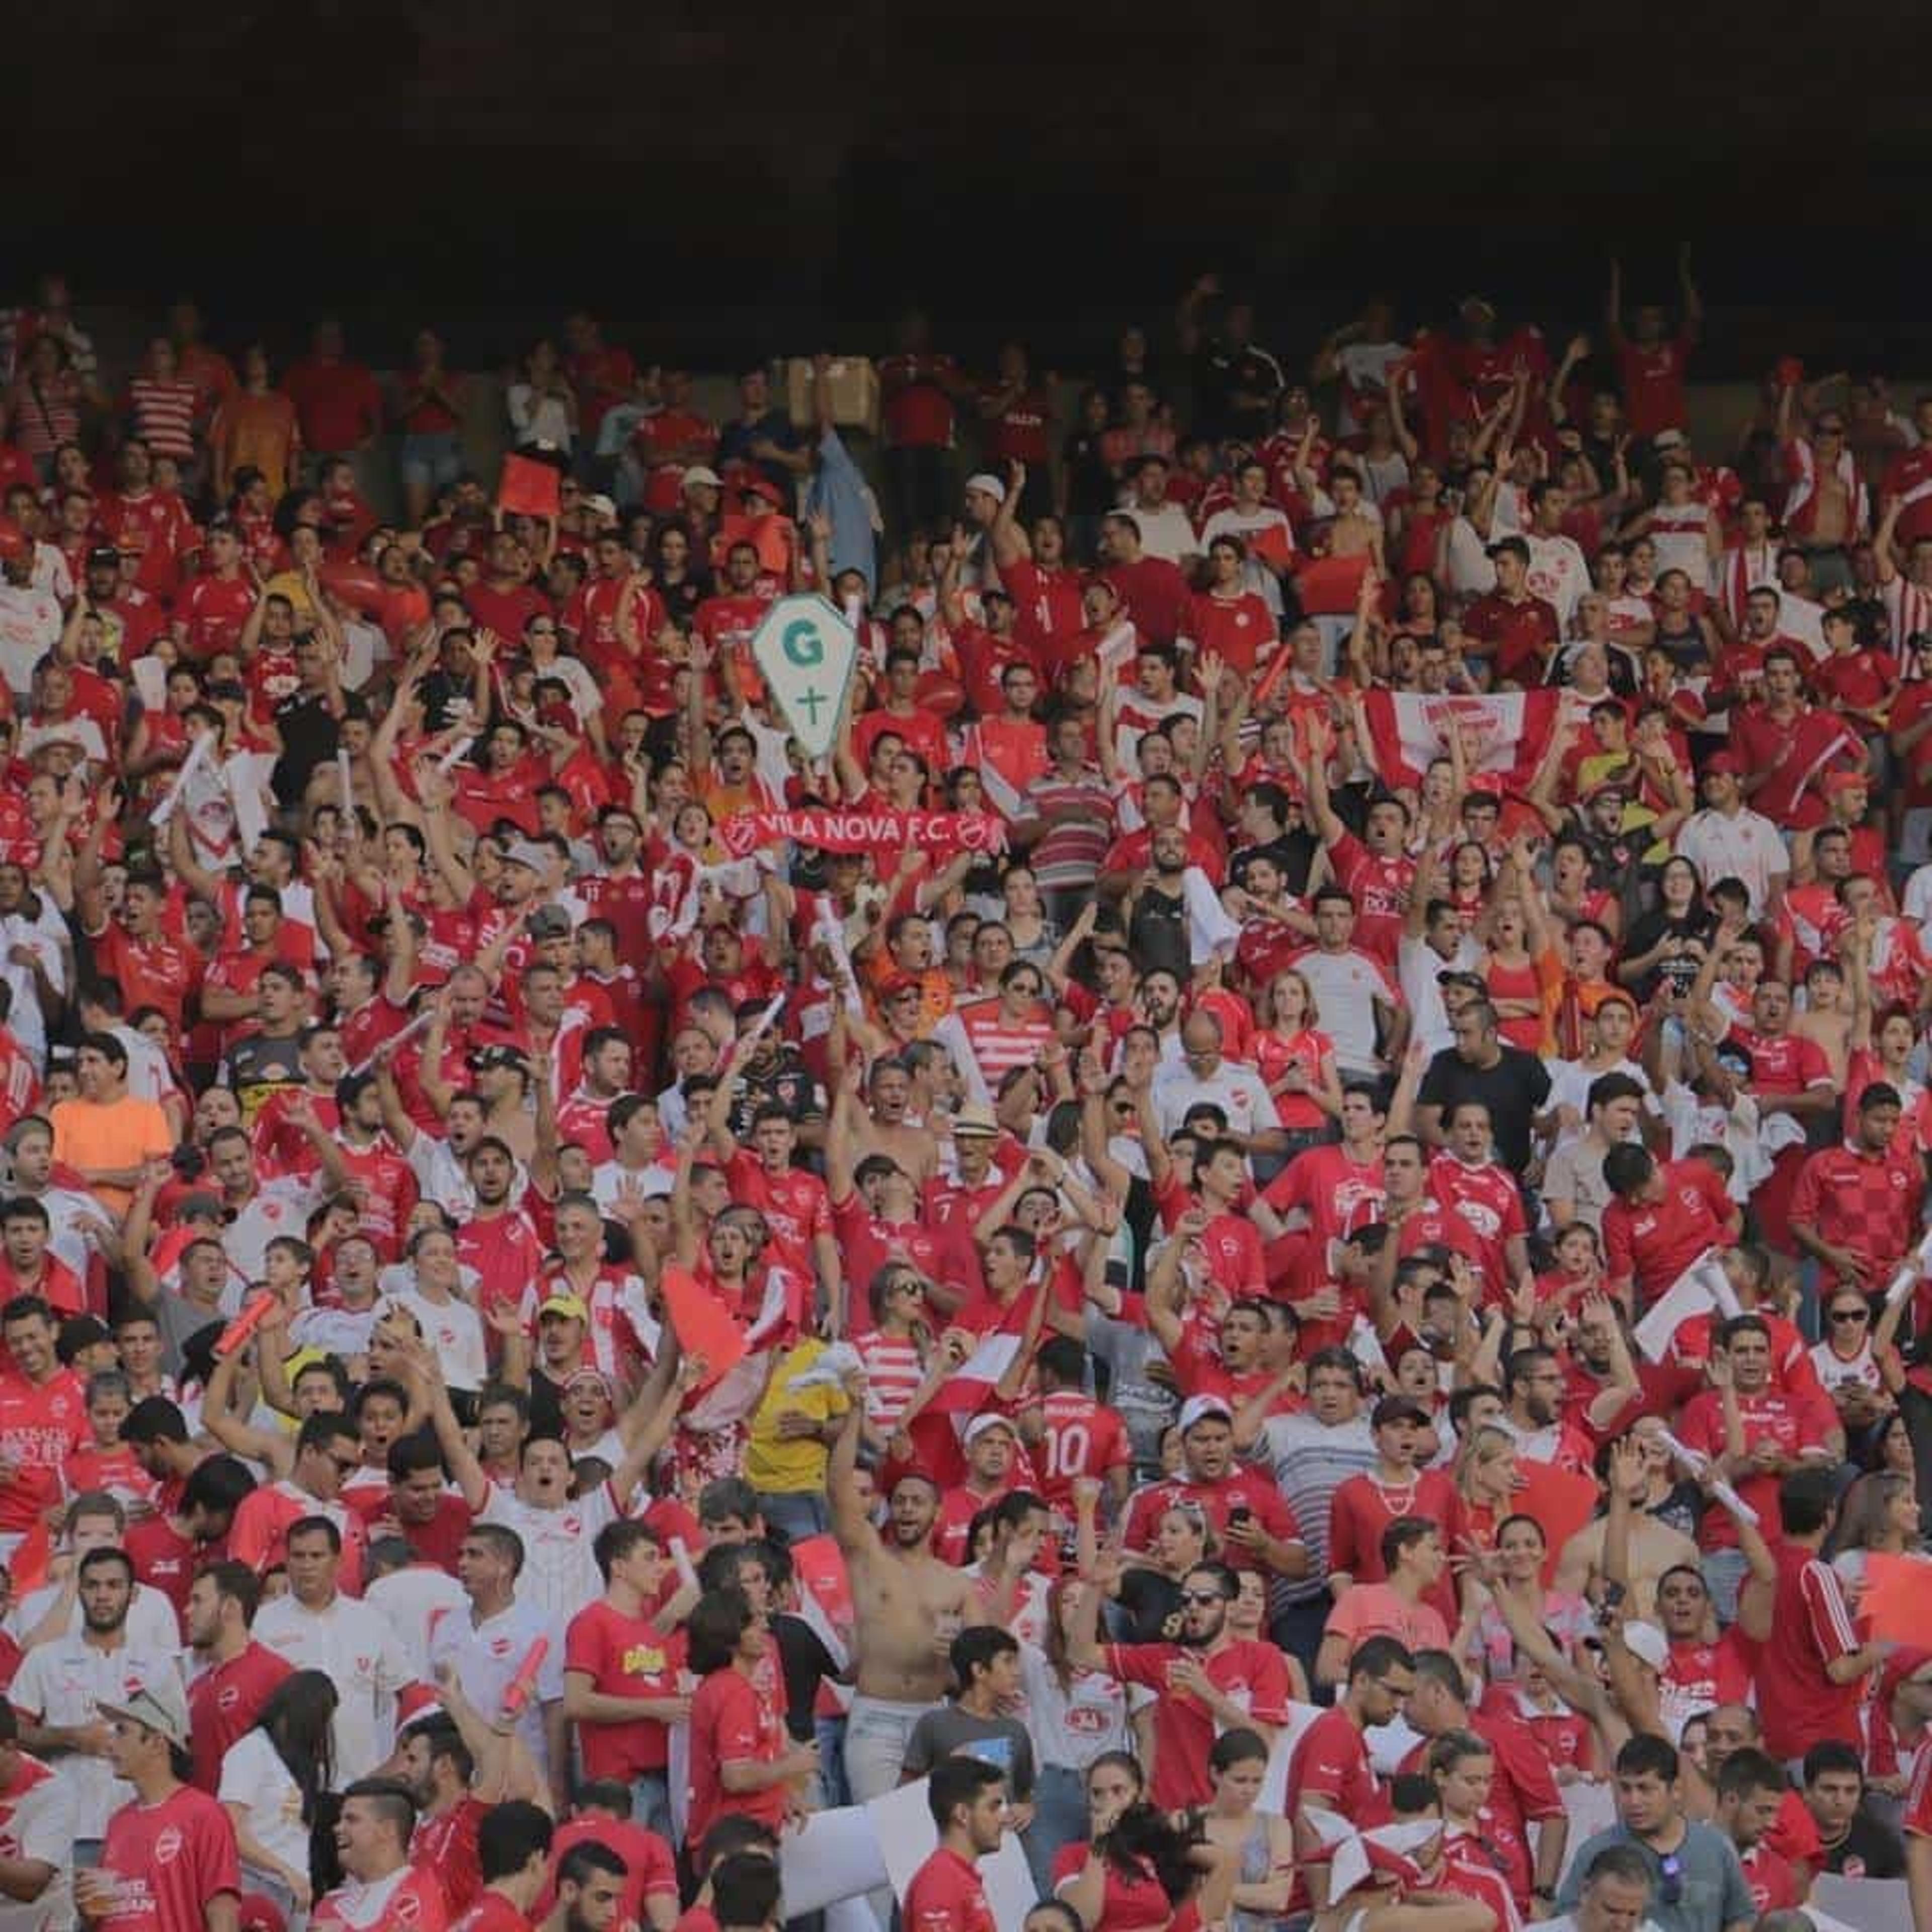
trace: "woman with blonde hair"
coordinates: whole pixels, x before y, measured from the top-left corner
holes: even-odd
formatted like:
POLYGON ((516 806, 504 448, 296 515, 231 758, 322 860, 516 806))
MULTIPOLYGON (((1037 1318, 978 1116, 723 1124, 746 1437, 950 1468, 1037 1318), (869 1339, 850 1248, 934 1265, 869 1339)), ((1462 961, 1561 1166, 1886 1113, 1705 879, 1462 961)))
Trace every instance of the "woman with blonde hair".
POLYGON ((1276 974, 1269 982, 1263 1006, 1268 1023, 1254 1038, 1252 1062, 1276 1102, 1281 1124, 1288 1133, 1291 1151, 1329 1139, 1330 1124, 1341 1117, 1342 1090, 1331 1039, 1319 1029, 1319 1012, 1309 982, 1302 974, 1292 967, 1276 974))
POLYGON ((1516 1485, 1517 1450, 1515 1439, 1502 1428, 1485 1425, 1472 1430, 1456 1458, 1453 1474, 1458 1499, 1452 1544, 1483 1553, 1496 1549, 1501 1525, 1508 1517, 1516 1485))

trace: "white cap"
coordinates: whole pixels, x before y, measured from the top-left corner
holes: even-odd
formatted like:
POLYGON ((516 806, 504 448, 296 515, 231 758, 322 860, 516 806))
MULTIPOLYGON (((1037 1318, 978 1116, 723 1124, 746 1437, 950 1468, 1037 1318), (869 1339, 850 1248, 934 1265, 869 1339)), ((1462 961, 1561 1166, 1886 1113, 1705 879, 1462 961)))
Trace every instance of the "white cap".
POLYGON ((716 472, 706 466, 696 465, 687 468, 682 474, 680 487, 686 489, 694 484, 707 485, 718 488, 722 488, 722 479, 716 472))
POLYGON ((1017 1438, 1017 1429, 1010 1419, 1004 1414, 987 1412, 975 1415, 968 1424, 964 1432, 964 1443, 969 1445, 980 1436, 994 1427, 1005 1428, 1017 1438))
POLYGON ((991 496, 996 503, 1004 504, 1006 494, 1006 486, 998 477, 988 472, 976 472, 968 478, 964 486, 965 493, 981 492, 991 496))
POLYGON ((1220 1397, 1202 1394, 1190 1398, 1180 1407, 1178 1426, 1184 1436, 1201 1420, 1216 1417, 1232 1424, 1233 1416, 1230 1405, 1220 1397))

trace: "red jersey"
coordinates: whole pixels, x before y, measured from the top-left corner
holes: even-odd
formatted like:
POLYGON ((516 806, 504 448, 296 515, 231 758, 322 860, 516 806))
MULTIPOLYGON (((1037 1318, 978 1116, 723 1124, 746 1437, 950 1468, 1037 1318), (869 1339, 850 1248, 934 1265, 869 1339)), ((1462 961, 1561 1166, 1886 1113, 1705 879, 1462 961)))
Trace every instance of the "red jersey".
POLYGON ((1492 646, 1497 682, 1523 686, 1538 685, 1562 634, 1556 608, 1541 597, 1528 596, 1514 602, 1496 592, 1478 598, 1464 614, 1464 632, 1492 646))
POLYGON ((1328 847, 1330 862, 1339 884, 1354 898, 1357 916, 1353 944, 1394 971, 1396 968, 1399 946, 1415 874, 1415 862, 1406 855, 1378 856, 1351 833, 1346 832, 1328 847))
POLYGON ((741 1148, 727 1164, 727 1178, 733 1203, 752 1207, 763 1216, 772 1232, 772 1252, 779 1262, 809 1276, 816 1271, 813 1244, 817 1238, 832 1232, 832 1214, 826 1184, 816 1177, 798 1168, 788 1168, 776 1174, 768 1172, 758 1155, 741 1148))
POLYGON ((872 1215, 862 1196, 855 1193, 844 1202, 832 1204, 831 1211, 847 1280, 862 1286, 868 1284, 878 1269, 890 1259, 908 1262, 930 1279, 940 1276, 940 1243, 934 1231, 917 1221, 890 1224, 872 1215))
POLYGON ((1632 1280, 1639 1309, 1663 1294, 1703 1252, 1726 1244, 1736 1212, 1721 1178, 1708 1162, 1686 1160, 1664 1163, 1660 1170, 1664 1185, 1661 1198, 1634 1203, 1613 1198, 1603 1210, 1601 1229, 1606 1259, 1606 1276, 1612 1284, 1632 1280))
POLYGON ((1857 1747, 1861 1741, 1857 1713, 1867 1685, 1863 1677, 1834 1684, 1826 1673, 1826 1665, 1861 1648, 1837 1574, 1816 1551, 1780 1540, 1772 1546, 1778 1571, 1772 1628, 1760 1651, 1757 1676, 1764 1749, 1780 1760, 1801 1757, 1814 1742, 1836 1739, 1857 1747))
POLYGON ((1616 345, 1616 361, 1628 430, 1634 438, 1648 440, 1665 429, 1682 429, 1685 422, 1684 378, 1690 343, 1689 337, 1682 334, 1670 340, 1641 344, 1625 338, 1616 345))
POLYGON ((942 1845, 918 1869, 908 1888, 900 1913, 906 1932, 994 1932, 995 1922, 982 1881, 975 1865, 942 1845))
POLYGON ((694 1851, 718 1817, 728 1811, 746 1814, 778 1831, 785 1816, 787 1788, 777 1783, 754 1792, 729 1793, 722 1785, 722 1769, 726 1762, 776 1763, 789 1748, 782 1710, 734 1664, 713 1671, 702 1681, 694 1697, 689 1719, 690 1791, 686 1843, 694 1851))
POLYGON ((490 1808, 467 1796, 443 1812, 420 1816, 411 1840, 409 1853, 412 1866, 430 1876, 440 1888, 447 1911, 452 1914, 465 1911, 482 1892, 483 1882, 478 1843, 479 1825, 490 1808))
POLYGON ((1130 1508, 1124 1538, 1128 1548, 1138 1550, 1150 1549, 1161 1516, 1178 1504, 1197 1506, 1213 1524, 1218 1536, 1224 1535, 1232 1511, 1245 1508, 1264 1532, 1282 1542, 1299 1541, 1301 1533, 1292 1510, 1270 1478, 1255 1471, 1242 1469, 1210 1484, 1175 1478, 1138 1491, 1130 1508))
MULTIPOLYGON (((566 1636, 565 1672, 582 1675, 597 1693, 627 1698, 667 1698, 676 1696, 685 1653, 682 1633, 665 1636, 648 1618, 626 1616, 602 1599, 586 1606, 570 1621, 566 1636)), ((646 1773, 664 1772, 668 1761, 668 1730, 662 1720, 638 1718, 620 1723, 580 1721, 576 1726, 586 1778, 615 1778, 629 1784, 646 1773)))
POLYGON ((246 577, 238 574, 232 579, 207 574, 194 579, 176 602, 173 614, 176 623, 184 627, 184 646, 191 661, 203 664, 220 652, 234 650, 255 602, 256 593, 246 577))
POLYGON ((12 1464, 12 1472, 0 1486, 0 1530, 18 1532, 29 1529, 44 1510, 62 1501, 62 1472, 69 1456, 86 1446, 89 1438, 83 1386, 70 1371, 63 1369, 38 1385, 11 1372, 0 1376, 0 1456, 12 1464))
POLYGON ((176 1036, 182 1031, 187 998, 199 992, 202 975, 202 958, 192 946, 162 934, 148 940, 135 940, 118 920, 110 918, 101 934, 90 936, 98 974, 113 979, 122 988, 126 1010, 130 1012, 145 1005, 153 1005, 166 1016, 176 1036))
POLYGON ((89 1922, 102 1932, 204 1932, 206 1906, 219 1895, 240 1894, 240 1877, 235 1829, 224 1808, 208 1793, 184 1784, 152 1806, 135 1802, 124 1804, 110 1817, 100 1855, 100 1868, 118 1876, 112 1905, 105 1916, 89 1922))
POLYGON ((1306 1797, 1313 1796, 1364 1829, 1388 1823, 1391 1815, 1387 1796, 1372 1766, 1364 1733, 1342 1707, 1330 1707, 1310 1725, 1297 1742, 1291 1758, 1288 1782, 1288 1812, 1292 1818, 1306 1797))
MULTIPOLYGON (((1832 1401, 1814 1387, 1808 1391, 1738 1393, 1736 1399, 1747 1452, 1763 1442, 1773 1444, 1786 1459, 1797 1459, 1804 1450, 1822 1450, 1838 1422, 1832 1401)), ((1707 1388, 1691 1399, 1681 1413, 1677 1432, 1684 1444, 1716 1460, 1725 1455, 1726 1438, 1720 1391, 1707 1388)), ((1778 1522, 1780 1474, 1758 1473, 1738 1478, 1736 1490, 1766 1523, 1778 1522)), ((1728 1510, 1706 1509, 1699 1526, 1700 1546, 1708 1550, 1737 1546, 1736 1526, 1728 1510)), ((1820 1456, 1820 1466, 1828 1466, 1828 1460, 1820 1456)), ((1802 1750, 1783 1756, 1801 1756, 1802 1750)))
POLYGON ((188 1686, 188 1702, 194 1768, 191 1782, 212 1796, 218 1791, 223 1758, 227 1750, 254 1726, 270 1694, 292 1672, 291 1666, 280 1656, 251 1639, 239 1654, 201 1672, 188 1686))
POLYGON ((619 1924, 626 1928, 642 1927, 646 1922, 646 1900, 659 1897, 676 1901, 679 1886, 670 1847, 656 1834, 632 1822, 588 1813, 559 1824, 551 1841, 550 1876, 532 1910, 540 1922, 555 1906, 556 1872, 565 1856, 578 1844, 592 1841, 606 1846, 621 1858, 627 1870, 616 1913, 619 1924))
POLYGON ((1429 1193, 1444 1210, 1464 1222, 1474 1237, 1486 1301, 1498 1300, 1508 1286, 1508 1245, 1513 1238, 1526 1238, 1528 1229, 1520 1190, 1508 1172, 1492 1161, 1470 1166, 1451 1154, 1442 1153, 1432 1158, 1428 1172, 1429 1193))
POLYGON ((1204 1803, 1210 1794, 1208 1760, 1219 1726, 1214 1714, 1192 1693, 1177 1688, 1170 1682, 1171 1666, 1186 1658, 1202 1664, 1211 1684, 1264 1725, 1280 1725, 1286 1720, 1289 1700, 1288 1681, 1281 1652, 1270 1643, 1228 1638, 1204 1654, 1172 1643, 1106 1646, 1106 1670, 1122 1684, 1142 1685, 1160 1694, 1153 1708, 1156 1747, 1150 1798, 1166 1810, 1204 1803))
POLYGON ((1080 1478, 1102 1478, 1114 1469, 1131 1466, 1131 1447, 1124 1421, 1115 1411, 1075 1390, 1058 1389, 1040 1398, 1037 1407, 1042 1436, 1032 1456, 1038 1475, 1040 1493, 1054 1510, 1071 1519, 1073 1511, 1073 1485, 1080 1478))

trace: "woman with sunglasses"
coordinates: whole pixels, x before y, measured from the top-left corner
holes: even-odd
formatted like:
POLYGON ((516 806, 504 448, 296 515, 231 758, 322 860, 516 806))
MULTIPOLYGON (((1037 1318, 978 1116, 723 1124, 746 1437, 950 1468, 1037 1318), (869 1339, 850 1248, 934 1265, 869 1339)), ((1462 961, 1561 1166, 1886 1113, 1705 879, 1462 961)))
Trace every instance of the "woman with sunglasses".
POLYGON ((1904 1363, 1894 1340, 1911 1298, 1888 1302, 1874 1324, 1870 1303, 1856 1286, 1840 1285, 1826 1298, 1822 1316, 1823 1339, 1810 1348, 1810 1360, 1820 1384, 1832 1400, 1846 1431, 1848 1446, 1855 1455, 1859 1440, 1877 1430, 1894 1411, 1906 1384, 1904 1363))

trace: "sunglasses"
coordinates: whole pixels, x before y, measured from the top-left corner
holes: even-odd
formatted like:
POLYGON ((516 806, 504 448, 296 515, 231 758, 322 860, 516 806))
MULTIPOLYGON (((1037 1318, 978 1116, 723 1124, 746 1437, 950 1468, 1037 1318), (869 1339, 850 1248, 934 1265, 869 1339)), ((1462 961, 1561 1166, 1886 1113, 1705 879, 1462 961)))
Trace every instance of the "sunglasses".
POLYGON ((1220 1591, 1184 1591, 1180 1593, 1183 1602, 1190 1604, 1209 1605, 1222 1603, 1227 1600, 1220 1591))
POLYGON ((1870 1321, 1870 1310, 1863 1307, 1832 1310, 1828 1318, 1832 1323, 1860 1324, 1870 1321))

